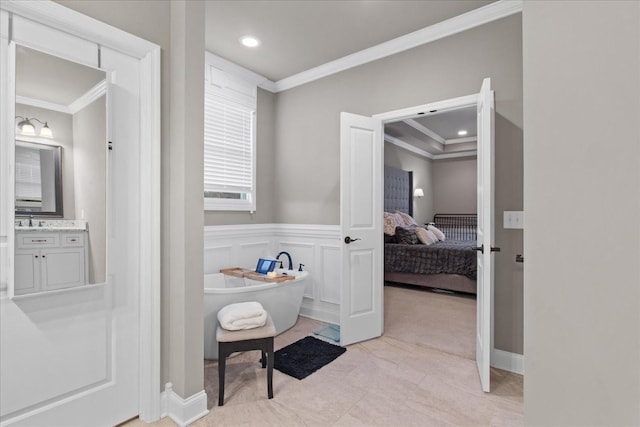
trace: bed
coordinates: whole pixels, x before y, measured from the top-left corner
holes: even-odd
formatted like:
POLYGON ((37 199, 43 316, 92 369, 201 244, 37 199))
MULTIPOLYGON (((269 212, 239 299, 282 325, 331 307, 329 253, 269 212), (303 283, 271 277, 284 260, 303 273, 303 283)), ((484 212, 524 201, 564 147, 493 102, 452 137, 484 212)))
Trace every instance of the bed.
POLYGON ((385 166, 385 230, 389 231, 388 217, 395 213, 396 222, 400 223, 399 217, 403 217, 403 223, 396 226, 397 234, 392 237, 385 233, 385 282, 391 282, 476 294, 476 238, 477 218, 475 214, 436 214, 431 225, 444 234, 445 239, 425 244, 411 235, 419 228, 428 229, 427 225, 409 224, 413 214, 412 183, 412 173, 385 166))

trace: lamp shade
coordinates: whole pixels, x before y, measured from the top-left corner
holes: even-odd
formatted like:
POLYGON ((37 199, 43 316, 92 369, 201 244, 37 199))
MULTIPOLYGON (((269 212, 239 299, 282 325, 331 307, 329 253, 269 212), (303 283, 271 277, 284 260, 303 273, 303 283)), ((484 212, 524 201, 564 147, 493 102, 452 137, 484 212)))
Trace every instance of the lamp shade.
POLYGON ((18 123, 18 127, 20 130, 20 132, 26 135, 35 135, 35 128, 34 126, 29 119, 24 119, 26 120, 23 120, 18 123))
POLYGON ((414 191, 413 196, 417 198, 422 197, 424 197, 424 193, 422 188, 416 188, 414 191))
POLYGON ((53 136, 52 132, 47 123, 45 123, 43 127, 42 127, 40 131, 40 135, 41 137, 52 138, 53 136))

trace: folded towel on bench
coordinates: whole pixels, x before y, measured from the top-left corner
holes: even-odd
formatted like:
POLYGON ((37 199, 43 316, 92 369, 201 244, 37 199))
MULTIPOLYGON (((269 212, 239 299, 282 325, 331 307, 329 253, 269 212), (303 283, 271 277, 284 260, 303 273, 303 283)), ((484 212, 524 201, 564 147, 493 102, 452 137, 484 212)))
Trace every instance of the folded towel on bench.
POLYGON ((221 327, 227 330, 240 330, 256 328, 264 326, 267 318, 267 313, 259 302, 245 302, 227 305, 219 311, 217 316, 220 323, 221 327))

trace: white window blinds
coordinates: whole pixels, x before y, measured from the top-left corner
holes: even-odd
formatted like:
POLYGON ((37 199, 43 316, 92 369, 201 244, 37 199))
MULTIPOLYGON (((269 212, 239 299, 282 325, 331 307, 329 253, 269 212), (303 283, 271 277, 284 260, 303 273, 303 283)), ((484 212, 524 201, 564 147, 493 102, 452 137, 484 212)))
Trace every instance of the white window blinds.
POLYGON ((16 151, 15 168, 16 172, 15 183, 15 198, 22 201, 42 201, 41 184, 41 174, 40 155, 38 150, 23 148, 16 151))
POLYGON ((205 192, 220 193, 250 193, 253 188, 253 149, 254 121, 255 111, 249 108, 220 97, 216 97, 214 92, 208 90, 205 97, 204 158, 204 186, 205 192))
POLYGON ((208 66, 206 70, 204 125, 204 210, 223 210, 254 211, 256 207, 255 199, 256 121, 257 86, 216 67, 208 66))

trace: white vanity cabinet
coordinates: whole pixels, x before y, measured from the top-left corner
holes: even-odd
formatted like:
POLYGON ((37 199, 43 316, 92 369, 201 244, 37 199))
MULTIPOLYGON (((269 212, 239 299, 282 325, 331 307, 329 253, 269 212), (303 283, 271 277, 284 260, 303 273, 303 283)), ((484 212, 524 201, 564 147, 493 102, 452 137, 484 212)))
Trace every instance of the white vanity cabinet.
POLYGON ((87 280, 87 268, 88 256, 86 231, 69 231, 49 232, 35 231, 16 231, 15 270, 15 278, 14 295, 21 295, 86 285, 87 280))

